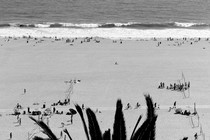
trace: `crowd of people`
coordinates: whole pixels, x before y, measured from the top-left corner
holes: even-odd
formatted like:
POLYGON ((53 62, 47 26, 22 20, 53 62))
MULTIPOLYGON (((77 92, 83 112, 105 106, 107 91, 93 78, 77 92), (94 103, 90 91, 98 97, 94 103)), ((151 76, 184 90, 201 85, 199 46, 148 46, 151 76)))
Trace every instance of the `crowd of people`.
POLYGON ((165 88, 169 90, 180 91, 184 91, 189 89, 190 87, 190 82, 179 83, 175 83, 171 84, 170 85, 165 87, 165 83, 164 82, 160 82, 159 87, 158 85, 158 89, 164 89, 165 88))

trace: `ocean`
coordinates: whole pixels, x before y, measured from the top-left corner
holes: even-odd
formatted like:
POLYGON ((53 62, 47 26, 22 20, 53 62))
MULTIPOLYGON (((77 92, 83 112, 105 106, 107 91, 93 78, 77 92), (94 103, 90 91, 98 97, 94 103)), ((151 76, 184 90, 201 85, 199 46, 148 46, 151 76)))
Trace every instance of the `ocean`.
POLYGON ((0 36, 13 36, 20 37, 24 36, 45 37, 93 37, 118 38, 140 38, 163 37, 210 37, 210 0, 0 0, 0 36))

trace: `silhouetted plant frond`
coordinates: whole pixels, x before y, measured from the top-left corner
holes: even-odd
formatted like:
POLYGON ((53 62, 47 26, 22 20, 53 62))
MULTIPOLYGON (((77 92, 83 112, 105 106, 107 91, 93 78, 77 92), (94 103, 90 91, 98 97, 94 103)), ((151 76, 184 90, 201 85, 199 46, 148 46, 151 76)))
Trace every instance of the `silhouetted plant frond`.
POLYGON ((126 140, 126 130, 124 116, 122 110, 122 105, 121 100, 118 99, 116 106, 116 110, 114 123, 113 130, 112 140, 126 140))
POLYGON ((111 133, 109 128, 108 130, 104 132, 103 136, 103 140, 111 140, 111 133))
POLYGON ((86 111, 88 119, 89 125, 89 131, 91 138, 91 140, 102 140, 102 135, 98 122, 94 112, 89 108, 87 108, 86 111))
POLYGON ((155 110, 152 99, 151 98, 149 95, 145 95, 145 97, 147 105, 147 117, 146 119, 139 129, 134 133, 133 137, 131 137, 131 140, 154 140, 155 138, 155 126, 157 118, 157 115, 155 115, 155 110))
POLYGON ((72 139, 67 129, 62 130, 67 134, 70 140, 72 140, 72 139))
POLYGON ((130 139, 132 140, 133 138, 133 136, 140 121, 142 117, 142 115, 140 115, 135 126, 130 139))
POLYGON ((144 95, 146 100, 147 108, 147 118, 152 118, 156 116, 155 114, 155 110, 153 102, 151 97, 149 96, 151 95, 144 95))
POLYGON ((157 118, 157 116, 156 116, 153 118, 152 119, 149 124, 149 125, 144 134, 142 138, 142 140, 155 140, 155 125, 157 118))
POLYGON ((83 124, 84 129, 86 134, 87 140, 90 140, 87 127, 86 124, 83 114, 81 107, 77 104, 75 104, 76 109, 80 116, 83 124))
MULTIPOLYGON (((88 120, 89 128, 89 132, 84 118, 82 109, 81 108, 78 104, 75 105, 76 109, 80 116, 83 124, 84 130, 86 134, 87 140, 98 140, 126 140, 126 130, 124 116, 122 109, 123 108, 121 100, 119 100, 121 99, 117 100, 115 116, 114 121, 112 139, 111 137, 111 133, 110 129, 104 132, 103 137, 96 117, 96 116, 94 112, 89 108, 86 109, 86 112, 88 120)), ((137 129, 137 128, 142 117, 142 115, 140 115, 135 126, 131 136, 130 140, 155 140, 155 134, 157 115, 155 114, 155 110, 152 99, 149 95, 145 95, 145 98, 147 106, 147 117, 146 119, 141 126, 137 129)), ((37 120, 32 117, 28 117, 37 123, 43 130, 43 134, 44 132, 49 138, 45 139, 36 136, 32 139, 34 140, 58 140, 56 137, 47 125, 42 121, 37 120)), ((67 134, 70 140, 72 140, 72 139, 67 129, 62 130, 67 134)))
POLYGON ((29 118, 36 122, 43 130, 43 133, 47 135, 50 139, 51 140, 58 140, 49 127, 42 121, 37 120, 30 116, 29 117, 29 118))

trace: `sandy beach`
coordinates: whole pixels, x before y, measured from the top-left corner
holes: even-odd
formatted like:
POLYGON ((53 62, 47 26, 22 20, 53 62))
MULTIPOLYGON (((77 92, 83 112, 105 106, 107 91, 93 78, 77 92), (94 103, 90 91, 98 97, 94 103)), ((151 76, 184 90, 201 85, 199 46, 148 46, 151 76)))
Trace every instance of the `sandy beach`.
MULTIPOLYGON (((57 110, 65 112, 62 115, 54 114, 49 118, 49 126, 59 139, 62 130, 61 123, 63 122, 74 140, 84 140, 86 139, 82 124, 78 114, 74 115, 73 124, 69 124, 70 116, 65 115, 69 108, 74 108, 74 103, 82 104, 93 109, 96 113, 100 125, 103 132, 109 128, 113 129, 113 123, 115 110, 115 106, 117 99, 121 98, 125 108, 128 102, 132 108, 128 110, 124 110, 128 138, 129 137, 140 114, 146 115, 144 94, 150 94, 153 100, 159 107, 156 112, 158 114, 156 130, 156 140, 179 140, 185 137, 189 137, 189 140, 194 140, 194 133, 200 134, 200 129, 202 128, 206 140, 210 140, 210 96, 210 39, 204 38, 180 38, 166 39, 168 38, 125 40, 115 40, 100 38, 73 38, 69 39, 65 38, 60 39, 48 38, 16 38, 2 37, 0 40, 0 104, 0 140, 9 140, 9 133, 12 132, 13 136, 12 140, 28 140, 28 136, 32 133, 34 129, 39 130, 32 120, 29 119, 28 115, 20 115, 22 121, 21 126, 17 125, 17 117, 12 115, 14 107, 19 103, 23 107, 22 111, 29 107, 33 110, 42 110, 43 104, 52 109, 52 104, 65 99, 69 92, 68 90, 70 85, 67 81, 74 80, 78 81, 73 86, 72 90, 73 92, 70 96, 71 101, 70 105, 62 106, 56 106, 57 110), (168 112, 169 107, 172 107, 175 100, 179 108, 189 109, 192 113, 195 102, 199 116, 200 123, 198 127, 192 128, 192 122, 190 116, 176 114, 172 111, 168 112), (185 81, 189 81, 191 86, 186 92, 188 98, 185 98, 183 92, 172 91, 165 88, 158 89, 160 82, 164 82, 166 86, 183 80, 183 74, 185 81), (137 102, 141 105, 138 109, 134 109, 137 102)), ((41 132, 35 135, 44 136, 41 132)), ((203 140, 203 136, 199 136, 199 140, 203 140)), ((192 118, 196 122, 196 118, 192 118)), ((62 136, 61 140, 65 139, 62 136)))

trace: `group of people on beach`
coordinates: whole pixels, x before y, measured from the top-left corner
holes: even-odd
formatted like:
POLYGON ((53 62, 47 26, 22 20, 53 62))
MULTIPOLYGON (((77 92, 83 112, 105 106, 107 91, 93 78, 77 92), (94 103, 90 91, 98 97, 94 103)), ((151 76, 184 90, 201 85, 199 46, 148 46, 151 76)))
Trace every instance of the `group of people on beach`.
POLYGON ((194 107, 194 112, 192 113, 191 114, 190 110, 179 108, 177 108, 176 104, 177 104, 176 100, 173 105, 173 107, 169 107, 168 113, 169 112, 171 112, 171 110, 174 110, 174 114, 179 114, 188 116, 191 115, 197 115, 196 107, 195 109, 194 107))
POLYGON ((62 102, 60 99, 57 103, 53 103, 52 106, 56 106, 59 105, 63 106, 64 105, 65 106, 69 104, 70 104, 70 99, 66 99, 62 102))
MULTIPOLYGON (((178 83, 170 84, 170 85, 165 88, 169 90, 180 91, 184 91, 189 89, 190 87, 190 82, 187 82, 183 83, 178 83)), ((165 83, 164 82, 160 82, 159 87, 158 85, 158 89, 164 89, 165 87, 165 83)))

